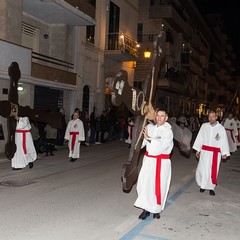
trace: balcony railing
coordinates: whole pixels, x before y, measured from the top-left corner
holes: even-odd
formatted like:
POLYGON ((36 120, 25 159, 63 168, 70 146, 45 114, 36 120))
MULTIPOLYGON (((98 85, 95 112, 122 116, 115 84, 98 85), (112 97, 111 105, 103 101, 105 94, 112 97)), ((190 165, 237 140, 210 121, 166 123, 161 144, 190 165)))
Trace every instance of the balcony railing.
POLYGON ((43 63, 49 65, 51 65, 58 68, 66 70, 73 69, 74 67, 75 66, 71 63, 58 59, 54 58, 41 54, 34 52, 32 52, 32 61, 34 62, 43 63))
POLYGON ((131 55, 136 58, 137 58, 138 48, 138 43, 128 36, 124 34, 116 33, 111 33, 107 35, 106 36, 106 44, 105 49, 108 50, 119 50, 124 53, 127 53, 131 55))
POLYGON ((34 52, 32 52, 32 70, 31 74, 32 76, 40 79, 44 79, 50 81, 67 84, 70 85, 75 85, 76 83, 76 73, 73 72, 74 66, 74 64, 58 59, 41 54, 34 52))

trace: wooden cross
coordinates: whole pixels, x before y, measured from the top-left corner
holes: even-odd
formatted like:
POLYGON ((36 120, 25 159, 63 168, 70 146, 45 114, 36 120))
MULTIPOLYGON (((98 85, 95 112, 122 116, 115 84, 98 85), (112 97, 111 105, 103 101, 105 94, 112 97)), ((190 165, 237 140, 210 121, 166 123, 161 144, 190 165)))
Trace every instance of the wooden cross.
POLYGON ((9 91, 8 100, 0 101, 0 113, 3 117, 7 118, 8 136, 7 142, 5 145, 5 153, 8 159, 12 159, 16 151, 15 136, 16 125, 16 121, 15 116, 23 117, 27 117, 31 120, 35 120, 40 122, 49 123, 52 127, 57 128, 62 128, 62 116, 60 112, 46 112, 40 111, 27 107, 23 107, 18 104, 18 92, 17 88, 18 86, 18 82, 21 76, 21 73, 17 62, 12 62, 8 69, 8 73, 10 78, 10 87, 9 91))
MULTIPOLYGON (((113 105, 118 106, 123 102, 133 114, 136 115, 136 119, 135 124, 131 147, 128 159, 123 166, 121 179, 122 183, 123 191, 127 192, 131 191, 132 187, 137 180, 138 174, 138 163, 142 142, 143 141, 142 132, 148 121, 154 121, 156 111, 152 105, 152 101, 155 91, 158 78, 157 74, 165 54, 165 48, 166 36, 164 31, 161 31, 155 41, 153 46, 154 48, 153 59, 151 67, 151 72, 144 82, 143 91, 129 86, 127 78, 127 72, 122 70, 121 69, 111 83, 111 92, 113 105)), ((180 152, 181 152, 188 156, 190 154, 191 148, 190 144, 192 136, 191 131, 187 129, 183 130, 176 124, 172 121, 168 120, 172 127, 174 138, 179 144, 180 152)))

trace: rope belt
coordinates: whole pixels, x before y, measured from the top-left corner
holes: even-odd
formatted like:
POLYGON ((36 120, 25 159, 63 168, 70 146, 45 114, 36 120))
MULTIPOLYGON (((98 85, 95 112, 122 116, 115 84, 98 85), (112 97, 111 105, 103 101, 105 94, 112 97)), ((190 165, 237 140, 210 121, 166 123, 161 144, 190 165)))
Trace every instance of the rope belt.
POLYGON ((70 132, 71 137, 72 135, 71 147, 71 151, 74 152, 74 148, 76 139, 76 136, 80 133, 78 132, 70 132))
POLYGON ((170 160, 168 159, 170 159, 170 155, 168 154, 153 155, 149 155, 147 151, 146 154, 147 157, 155 158, 157 160, 156 165, 156 169, 155 186, 155 193, 157 201, 157 204, 160 205, 161 205, 161 163, 162 159, 170 160))
POLYGON ((27 154, 26 141, 26 133, 31 131, 29 130, 16 130, 16 133, 21 133, 22 135, 22 147, 24 154, 27 154))
POLYGON ((220 153, 220 148, 214 147, 203 145, 202 148, 204 150, 213 152, 212 161, 212 167, 211 176, 212 182, 213 184, 217 184, 217 169, 218 157, 218 153, 220 153))

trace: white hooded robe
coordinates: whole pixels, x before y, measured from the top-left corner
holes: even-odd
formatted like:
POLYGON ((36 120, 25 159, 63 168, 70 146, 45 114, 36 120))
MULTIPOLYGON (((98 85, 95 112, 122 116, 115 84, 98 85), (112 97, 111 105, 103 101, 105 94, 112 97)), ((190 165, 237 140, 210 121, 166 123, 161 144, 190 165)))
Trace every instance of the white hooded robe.
MULTIPOLYGON (((161 193, 161 204, 157 203, 155 188, 156 184, 156 165, 157 159, 154 157, 149 157, 145 155, 143 161, 141 169, 139 175, 137 185, 137 189, 138 197, 134 205, 139 208, 143 209, 152 213, 160 213, 164 208, 167 197, 169 190, 171 178, 171 162, 169 158, 161 160, 161 168, 160 177, 161 187, 160 185, 161 193)), ((148 155, 155 156, 162 154, 170 154, 172 150, 173 146, 173 134, 170 123, 165 122, 163 125, 157 125, 149 124, 147 127, 148 134, 151 138, 151 142, 144 139, 143 142, 142 147, 146 146, 146 150, 148 153, 148 155)))
POLYGON ((28 117, 19 117, 19 119, 17 122, 16 130, 15 135, 15 143, 17 147, 16 151, 13 158, 12 157, 11 163, 13 168, 23 168, 27 166, 30 162, 34 162, 37 158, 37 156, 35 148, 33 142, 32 136, 30 131, 31 127, 28 117), (24 152, 24 144, 26 147, 26 152, 24 152), (25 144, 24 142, 24 137, 26 140, 25 144))
POLYGON ((75 119, 77 120, 72 120, 68 123, 64 139, 68 140, 69 153, 69 157, 74 158, 79 158, 80 154, 80 143, 81 141, 85 141, 85 135, 84 131, 83 122, 79 119, 75 119), (73 143, 74 137, 75 135, 75 140, 74 145, 73 143), (73 150, 72 147, 72 143, 73 144, 73 150))
POLYGON ((202 125, 192 148, 199 152, 200 152, 200 156, 198 165, 196 171, 196 181, 198 186, 203 189, 214 190, 216 184, 212 184, 211 172, 212 174, 212 166, 213 152, 211 151, 203 150, 202 147, 204 145, 210 147, 219 148, 220 150, 217 156, 217 176, 218 174, 221 161, 221 156, 224 155, 230 156, 229 149, 228 141, 226 132, 223 126, 217 122, 213 126, 208 122, 203 124, 202 125))

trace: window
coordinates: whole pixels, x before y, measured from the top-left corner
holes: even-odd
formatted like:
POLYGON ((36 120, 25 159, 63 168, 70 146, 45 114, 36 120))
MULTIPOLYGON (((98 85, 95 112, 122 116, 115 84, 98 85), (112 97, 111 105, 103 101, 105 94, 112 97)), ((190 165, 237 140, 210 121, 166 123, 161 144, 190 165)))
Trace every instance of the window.
POLYGON ((134 81, 134 88, 136 88, 140 90, 142 90, 142 81, 134 81))
POLYGON ((86 41, 90 43, 94 44, 95 30, 95 26, 87 26, 86 31, 86 41))
POLYGON ((120 9, 117 5, 112 2, 110 2, 110 6, 109 23, 108 40, 108 49, 110 50, 114 50, 118 49, 119 28, 120 10, 120 9))

